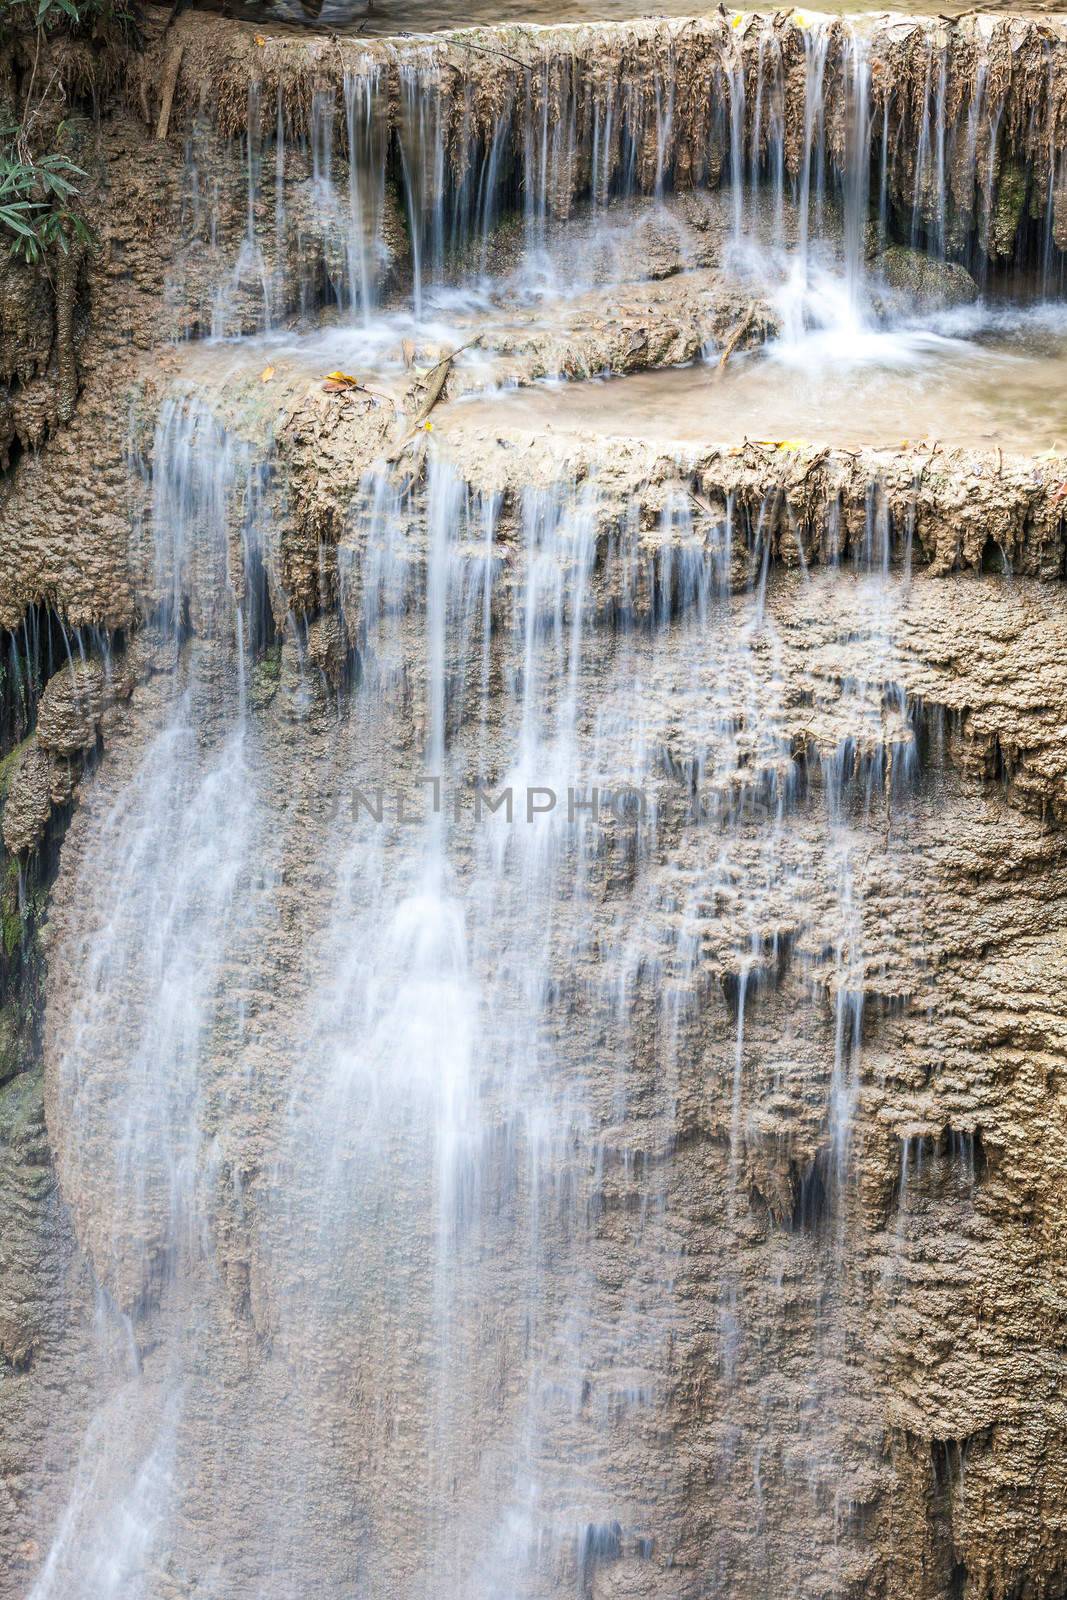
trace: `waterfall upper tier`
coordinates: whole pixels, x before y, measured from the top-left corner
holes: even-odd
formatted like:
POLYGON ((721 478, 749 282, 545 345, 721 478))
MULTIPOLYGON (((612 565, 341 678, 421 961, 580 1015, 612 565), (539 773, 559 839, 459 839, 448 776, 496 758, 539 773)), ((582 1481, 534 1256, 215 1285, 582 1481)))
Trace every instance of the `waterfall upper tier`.
MULTIPOLYGON (((534 215, 567 215, 577 197, 744 183, 763 176, 796 183, 818 150, 828 181, 853 179, 941 250, 978 249, 992 260, 1013 256, 1022 221, 1040 222, 1058 250, 1067 36, 1062 20, 970 15, 955 21, 888 14, 854 20, 790 11, 549 27, 482 29, 396 40, 293 38, 238 27, 218 32, 188 17, 168 35, 168 128, 179 132, 193 116, 206 117, 218 133, 272 140, 275 132, 332 148, 356 169, 395 140, 411 227, 429 253, 490 222, 510 195, 534 215)), ((150 58, 146 73, 163 72, 150 58)))

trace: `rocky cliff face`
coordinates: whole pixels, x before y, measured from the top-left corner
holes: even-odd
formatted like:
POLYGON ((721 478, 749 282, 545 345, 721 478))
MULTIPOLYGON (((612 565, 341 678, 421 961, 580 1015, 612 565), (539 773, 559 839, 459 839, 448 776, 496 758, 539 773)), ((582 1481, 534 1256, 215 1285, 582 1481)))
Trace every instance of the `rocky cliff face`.
POLYGON ((826 22, 788 16, 491 32, 387 43, 278 34, 190 15, 164 33, 98 140, 101 250, 85 272, 74 413, 30 422, 29 387, 52 378, 44 309, 9 331, 13 459, 3 487, 0 598, 8 634, 0 1090, 3 1595, 178 1596, 817 1595, 1052 1600, 1065 1585, 1067 1440, 1058 1403, 1065 1340, 1062 972, 1067 950, 1067 627, 1062 618, 1066 457, 1036 406, 1029 450, 966 399, 952 427, 891 438, 851 407, 840 439, 752 437, 734 421, 741 380, 791 341, 787 259, 865 296, 851 338, 993 287, 998 264, 1058 286, 1063 28, 1054 20, 826 22))

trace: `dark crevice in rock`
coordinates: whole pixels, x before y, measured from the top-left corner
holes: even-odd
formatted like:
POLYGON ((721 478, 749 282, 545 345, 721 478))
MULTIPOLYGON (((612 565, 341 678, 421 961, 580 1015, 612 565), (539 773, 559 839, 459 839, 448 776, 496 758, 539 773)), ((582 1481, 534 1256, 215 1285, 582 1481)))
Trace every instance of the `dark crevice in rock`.
POLYGON ((590 1523, 583 1529, 578 1542, 578 1561, 579 1591, 582 1596, 591 1597, 593 1593, 593 1582, 599 1567, 619 1560, 622 1554, 622 1526, 617 1520, 609 1523, 590 1523))
POLYGON ((68 630, 60 616, 47 605, 38 604, 28 608, 18 629, 4 630, 0 637, 0 751, 6 756, 12 747, 32 732, 36 722, 38 700, 48 680, 74 656, 80 656, 95 642, 84 638, 80 630, 68 630))
POLYGON ((820 1150, 810 1162, 804 1166, 792 1160, 789 1165, 789 1180, 793 1195, 793 1207, 790 1221, 793 1232, 806 1232, 818 1235, 824 1233, 831 1216, 832 1175, 830 1170, 832 1158, 830 1150, 820 1150))

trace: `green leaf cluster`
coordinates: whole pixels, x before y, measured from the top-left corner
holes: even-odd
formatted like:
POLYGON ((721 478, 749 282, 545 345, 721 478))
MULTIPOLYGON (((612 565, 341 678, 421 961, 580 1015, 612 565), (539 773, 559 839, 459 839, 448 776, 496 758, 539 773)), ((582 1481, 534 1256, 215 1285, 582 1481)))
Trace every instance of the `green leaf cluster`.
POLYGON ((106 41, 119 40, 133 45, 140 37, 143 7, 140 0, 0 0, 0 35, 41 30, 46 33, 65 31, 106 41))
POLYGON ((52 248, 68 254, 72 243, 86 245, 92 242, 91 230, 76 208, 80 182, 87 174, 66 156, 52 151, 34 159, 22 156, 15 139, 9 136, 0 150, 0 231, 9 235, 9 252, 31 264, 39 264, 52 248))

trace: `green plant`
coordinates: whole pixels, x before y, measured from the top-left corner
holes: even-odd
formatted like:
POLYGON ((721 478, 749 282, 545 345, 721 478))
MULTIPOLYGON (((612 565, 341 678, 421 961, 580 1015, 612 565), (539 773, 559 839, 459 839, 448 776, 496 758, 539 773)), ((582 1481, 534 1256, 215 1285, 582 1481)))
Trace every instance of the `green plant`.
POLYGON ((97 39, 112 40, 117 36, 130 43, 140 36, 142 9, 141 0, 0 0, 0 33, 32 33, 40 30, 46 33, 62 30, 78 35, 87 34, 97 39))
POLYGON ((16 101, 3 107, 16 121, 0 128, 0 240, 6 237, 10 254, 47 269, 48 257, 91 244, 93 235, 77 203, 85 171, 62 151, 67 122, 55 127, 56 109, 64 100, 62 56, 56 61, 54 45, 65 37, 81 42, 81 56, 92 63, 120 61, 143 42, 143 0, 0 0, 0 51, 8 50, 15 65, 14 81, 19 84, 16 101))
POLYGON ((11 235, 10 253, 32 264, 39 264, 53 247, 67 254, 72 242, 87 246, 92 242, 92 233, 86 221, 74 207, 78 192, 78 180, 86 178, 86 173, 65 156, 52 152, 35 159, 22 158, 16 145, 12 144, 0 152, 0 227, 11 235))

